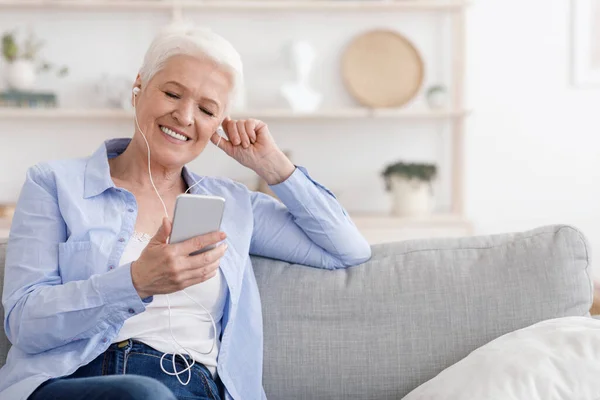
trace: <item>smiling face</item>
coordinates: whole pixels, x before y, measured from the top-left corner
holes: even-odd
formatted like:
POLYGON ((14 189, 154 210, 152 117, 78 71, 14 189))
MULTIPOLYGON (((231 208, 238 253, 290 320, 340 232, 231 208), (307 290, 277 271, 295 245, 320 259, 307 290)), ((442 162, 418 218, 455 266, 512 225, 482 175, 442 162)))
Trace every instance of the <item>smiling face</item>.
MULTIPOLYGON (((226 108, 233 85, 233 78, 225 69, 209 59, 201 59, 186 55, 177 55, 167 60, 163 68, 155 74, 149 82, 144 85, 138 77, 135 84, 142 89, 135 98, 136 112, 139 126, 147 138, 151 151, 152 162, 169 169, 181 167, 196 158, 203 150, 225 117, 226 108)), ((137 128, 132 143, 146 154, 147 147, 137 128)))

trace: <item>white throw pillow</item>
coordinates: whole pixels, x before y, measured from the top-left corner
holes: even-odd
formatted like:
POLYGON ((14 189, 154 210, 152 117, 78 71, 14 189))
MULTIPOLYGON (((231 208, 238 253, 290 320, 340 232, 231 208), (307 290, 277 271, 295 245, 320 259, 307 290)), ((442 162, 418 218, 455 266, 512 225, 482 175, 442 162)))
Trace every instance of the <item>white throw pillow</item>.
POLYGON ((404 400, 586 400, 600 400, 600 320, 587 317, 566 317, 544 321, 502 336, 475 350, 465 358, 445 370, 407 395, 404 400))

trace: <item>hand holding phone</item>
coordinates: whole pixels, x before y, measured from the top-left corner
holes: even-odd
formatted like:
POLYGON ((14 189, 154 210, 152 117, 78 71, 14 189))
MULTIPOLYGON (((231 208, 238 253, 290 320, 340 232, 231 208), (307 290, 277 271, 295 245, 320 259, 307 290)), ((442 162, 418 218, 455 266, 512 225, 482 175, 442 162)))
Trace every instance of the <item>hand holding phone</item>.
POLYGON ((205 281, 215 276, 227 247, 226 243, 217 244, 226 238, 225 233, 219 231, 224 209, 224 199, 212 196, 180 195, 177 200, 174 221, 177 225, 177 229, 165 218, 157 233, 150 241, 138 260, 134 261, 131 266, 131 273, 133 284, 140 297, 144 298, 157 294, 167 294, 182 290, 188 287, 205 281))

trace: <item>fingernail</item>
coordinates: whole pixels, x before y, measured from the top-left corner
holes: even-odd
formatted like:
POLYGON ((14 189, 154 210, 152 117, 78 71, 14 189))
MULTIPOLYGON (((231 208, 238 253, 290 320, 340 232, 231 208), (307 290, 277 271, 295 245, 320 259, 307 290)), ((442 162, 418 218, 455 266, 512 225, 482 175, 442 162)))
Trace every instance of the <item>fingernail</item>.
POLYGON ((225 239, 226 235, 224 232, 221 232, 220 234, 220 238, 223 239, 225 239))

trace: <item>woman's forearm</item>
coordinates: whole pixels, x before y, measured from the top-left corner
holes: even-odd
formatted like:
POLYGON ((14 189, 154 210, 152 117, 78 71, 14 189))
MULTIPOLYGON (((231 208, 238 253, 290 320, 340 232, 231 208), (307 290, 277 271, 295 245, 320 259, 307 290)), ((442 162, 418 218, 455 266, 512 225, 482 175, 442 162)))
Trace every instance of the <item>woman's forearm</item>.
MULTIPOLYGON (((32 288, 18 290, 6 299, 6 321, 5 325, 7 336, 12 343, 23 351, 32 354, 43 352, 63 345, 71 341, 89 338, 99 334, 117 333, 123 322, 130 317, 144 311, 145 307, 132 285, 128 266, 123 266, 101 275, 95 275, 87 280, 70 282, 63 284, 39 284, 32 288)), ((13 266, 7 265, 8 276, 13 266)))
POLYGON ((332 193, 309 177, 306 171, 301 168, 294 172, 288 180, 279 185, 271 186, 272 190, 276 193, 293 216, 294 221, 306 234, 313 242, 338 259, 344 267, 360 264, 368 260, 371 255, 371 247, 360 233, 349 216, 332 193))

